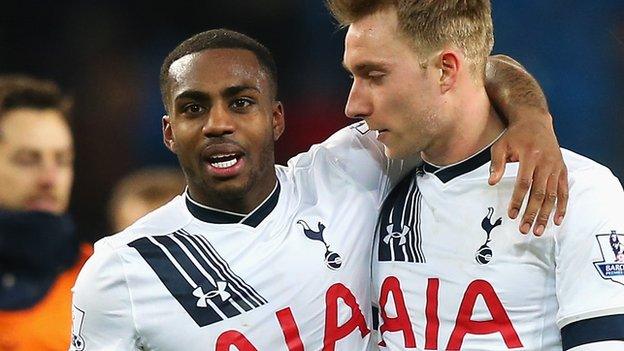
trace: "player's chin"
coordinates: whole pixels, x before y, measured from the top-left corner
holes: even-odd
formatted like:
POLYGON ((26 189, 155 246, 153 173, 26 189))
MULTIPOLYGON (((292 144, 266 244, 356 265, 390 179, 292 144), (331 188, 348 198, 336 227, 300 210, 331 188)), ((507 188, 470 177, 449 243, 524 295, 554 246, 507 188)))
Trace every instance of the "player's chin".
POLYGON ((391 159, 401 159, 405 157, 402 157, 402 153, 396 148, 395 147, 384 144, 384 150, 386 157, 390 158, 391 159))
POLYGON ((231 177, 216 177, 204 174, 204 183, 209 191, 219 194, 225 198, 239 199, 244 197, 248 190, 249 177, 245 174, 241 174, 231 177))

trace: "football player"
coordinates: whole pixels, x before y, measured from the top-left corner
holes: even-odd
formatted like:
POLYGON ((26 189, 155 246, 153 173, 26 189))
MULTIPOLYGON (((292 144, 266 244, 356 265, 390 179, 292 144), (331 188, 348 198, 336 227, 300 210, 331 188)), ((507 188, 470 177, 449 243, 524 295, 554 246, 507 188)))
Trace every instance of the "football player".
MULTIPOLYGON (((568 150, 562 152, 569 171, 571 205, 565 221, 559 227, 547 222, 549 211, 539 213, 542 220, 534 230, 542 237, 517 235, 518 226, 528 231, 531 221, 507 218, 507 201, 515 192, 514 183, 526 189, 530 183, 514 163, 508 166, 497 187, 486 186, 492 165, 491 150, 495 141, 505 135, 506 127, 488 97, 485 85, 486 61, 494 44, 490 0, 384 1, 330 0, 330 6, 341 23, 349 26, 345 41, 344 61, 354 78, 346 109, 348 116, 363 118, 385 146, 385 152, 391 159, 421 155, 424 163, 405 178, 388 197, 381 210, 374 252, 374 295, 380 310, 382 340, 379 344, 383 350, 508 350, 624 350, 624 266, 615 262, 610 244, 624 237, 623 192, 620 183, 607 168, 568 150)), ((546 191, 531 189, 532 194, 548 199, 550 208, 557 198, 559 173, 553 173, 547 181, 546 191)))

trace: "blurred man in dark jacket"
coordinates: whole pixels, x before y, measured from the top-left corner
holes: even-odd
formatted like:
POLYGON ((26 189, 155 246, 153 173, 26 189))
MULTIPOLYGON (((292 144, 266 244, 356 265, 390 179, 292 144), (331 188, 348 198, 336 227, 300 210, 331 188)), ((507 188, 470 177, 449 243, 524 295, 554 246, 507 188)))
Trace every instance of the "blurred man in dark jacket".
POLYGON ((54 83, 21 76, 0 77, 0 350, 65 350, 69 347, 68 340, 71 324, 71 288, 82 265, 91 252, 91 246, 80 243, 75 233, 73 223, 65 214, 69 202, 73 177, 74 146, 68 120, 71 102, 54 83))

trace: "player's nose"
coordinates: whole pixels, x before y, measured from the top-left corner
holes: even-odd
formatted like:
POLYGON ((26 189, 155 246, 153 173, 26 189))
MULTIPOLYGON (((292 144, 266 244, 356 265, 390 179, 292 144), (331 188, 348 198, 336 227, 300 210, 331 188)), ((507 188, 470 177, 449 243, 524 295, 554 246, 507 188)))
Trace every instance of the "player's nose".
POLYGON ((202 128, 203 134, 208 137, 222 136, 228 134, 232 134, 235 130, 235 122, 231 112, 227 106, 222 106, 218 105, 213 107, 210 111, 209 115, 204 124, 202 128))
POLYGON ((345 108, 345 113, 347 117, 352 118, 361 118, 365 119, 372 114, 372 102, 366 88, 358 79, 354 79, 345 108))

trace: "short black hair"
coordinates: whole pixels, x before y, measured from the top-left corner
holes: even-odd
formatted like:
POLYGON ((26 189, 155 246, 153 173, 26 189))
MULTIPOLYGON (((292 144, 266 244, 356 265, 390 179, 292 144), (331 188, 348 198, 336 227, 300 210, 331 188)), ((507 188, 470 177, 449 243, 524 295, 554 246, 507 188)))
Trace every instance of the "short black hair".
POLYGON ((169 53, 162 64, 160 72, 160 87, 162 99, 166 110, 169 111, 169 107, 167 98, 169 93, 169 69, 172 64, 179 59, 187 55, 209 49, 242 49, 251 51, 257 58, 261 67, 268 73, 272 91, 273 98, 277 98, 278 85, 277 82, 277 68, 273 57, 270 51, 262 44, 258 41, 242 33, 226 29, 214 29, 199 33, 185 40, 169 53))
POLYGON ((72 99, 68 96, 63 94, 58 85, 52 81, 38 79, 23 75, 6 75, 0 77, 0 119, 8 112, 21 108, 46 109, 51 109, 58 110, 67 121, 73 104, 72 99))

